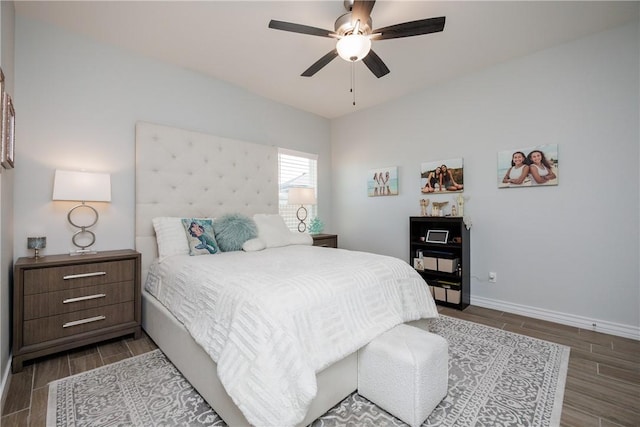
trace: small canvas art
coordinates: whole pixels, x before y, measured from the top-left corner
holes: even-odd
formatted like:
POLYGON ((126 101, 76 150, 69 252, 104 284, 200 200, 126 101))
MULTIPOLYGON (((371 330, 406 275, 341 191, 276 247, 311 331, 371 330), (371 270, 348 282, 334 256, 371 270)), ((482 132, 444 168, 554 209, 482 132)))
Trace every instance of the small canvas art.
POLYGON ((367 192, 369 197, 385 196, 398 195, 398 167, 382 167, 384 168, 373 169, 369 171, 369 176, 367 182, 367 192))
POLYGON ((499 188, 512 188, 538 186, 546 186, 558 185, 558 144, 549 144, 533 147, 516 149, 498 152, 498 165, 497 176, 499 188))
POLYGON ((1 134, 2 139, 1 146, 2 144, 0 159, 0 163, 5 169, 14 168, 15 138, 15 112, 11 96, 5 92, 2 98, 3 105, 2 120, 2 130, 1 134))
POLYGON ((463 158, 451 159, 422 163, 421 168, 421 192, 425 194, 433 193, 462 192, 464 188, 463 165, 463 158))

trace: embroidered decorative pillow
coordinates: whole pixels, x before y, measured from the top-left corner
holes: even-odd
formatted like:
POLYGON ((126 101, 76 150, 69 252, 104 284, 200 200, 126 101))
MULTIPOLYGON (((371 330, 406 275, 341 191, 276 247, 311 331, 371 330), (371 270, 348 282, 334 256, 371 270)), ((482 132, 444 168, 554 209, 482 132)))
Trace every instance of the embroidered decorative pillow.
POLYGON ((215 254, 219 252, 219 248, 215 238, 215 235, 213 227, 213 220, 209 219, 187 218, 183 218, 182 223, 184 227, 189 246, 189 255, 193 256, 198 255, 202 255, 215 254))
POLYGON ((258 232, 256 224, 253 219, 241 214, 234 213, 225 215, 215 220, 214 225, 215 237, 219 247, 223 252, 241 250, 245 242, 258 236, 258 232))

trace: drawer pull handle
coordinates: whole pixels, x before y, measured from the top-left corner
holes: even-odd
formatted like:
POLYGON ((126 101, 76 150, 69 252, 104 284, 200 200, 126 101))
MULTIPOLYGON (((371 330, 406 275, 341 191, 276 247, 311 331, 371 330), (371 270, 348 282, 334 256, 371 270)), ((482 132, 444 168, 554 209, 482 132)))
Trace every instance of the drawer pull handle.
POLYGON ((103 315, 99 315, 101 316, 97 316, 80 320, 68 322, 62 325, 64 329, 65 328, 93 322, 106 319, 107 318, 103 315))
POLYGON ((92 273, 87 273, 71 275, 63 276, 63 279, 66 280, 79 278, 83 278, 90 277, 106 275, 106 272, 94 272, 92 273))
POLYGON ((106 296, 107 295, 103 293, 101 294, 97 294, 67 299, 63 300, 63 304, 78 302, 82 301, 95 299, 102 298, 106 296))

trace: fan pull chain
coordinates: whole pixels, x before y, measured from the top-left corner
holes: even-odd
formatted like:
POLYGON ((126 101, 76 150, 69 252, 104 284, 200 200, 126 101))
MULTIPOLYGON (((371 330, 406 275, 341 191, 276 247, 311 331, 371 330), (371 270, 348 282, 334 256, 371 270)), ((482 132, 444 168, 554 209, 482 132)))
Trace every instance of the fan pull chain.
POLYGON ((351 62, 351 85, 352 101, 354 107, 356 105, 355 96, 355 62, 351 62))

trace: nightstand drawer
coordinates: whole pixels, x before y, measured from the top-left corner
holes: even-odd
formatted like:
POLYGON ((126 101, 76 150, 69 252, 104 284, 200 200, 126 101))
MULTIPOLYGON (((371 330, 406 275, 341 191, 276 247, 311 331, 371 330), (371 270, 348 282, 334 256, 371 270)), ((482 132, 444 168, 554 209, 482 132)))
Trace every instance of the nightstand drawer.
POLYGON ((66 254, 52 255, 36 258, 21 257, 14 264, 13 287, 13 347, 12 372, 16 373, 22 370, 26 361, 109 339, 131 334, 137 339, 141 333, 141 254, 132 249, 106 251, 75 256, 66 254))
POLYGON ((26 346, 73 335, 117 325, 128 322, 134 322, 134 301, 124 303, 78 311, 71 313, 26 321, 24 323, 24 345, 26 346))
POLYGON ((134 259, 124 261, 102 262, 33 269, 24 271, 24 295, 58 291, 101 284, 128 281, 134 281, 135 263, 134 259))
POLYGON ((55 315, 120 303, 134 300, 134 281, 123 282, 92 286, 42 294, 38 294, 26 295, 24 299, 24 321, 28 320, 55 315))
POLYGON ((316 234, 312 235, 313 241, 313 245, 316 246, 335 248, 339 247, 338 246, 338 236, 334 234, 316 234))

